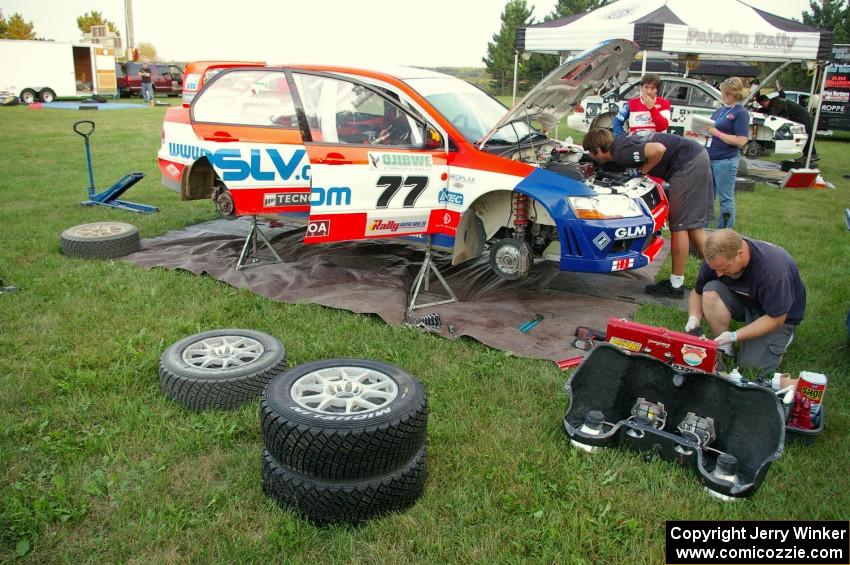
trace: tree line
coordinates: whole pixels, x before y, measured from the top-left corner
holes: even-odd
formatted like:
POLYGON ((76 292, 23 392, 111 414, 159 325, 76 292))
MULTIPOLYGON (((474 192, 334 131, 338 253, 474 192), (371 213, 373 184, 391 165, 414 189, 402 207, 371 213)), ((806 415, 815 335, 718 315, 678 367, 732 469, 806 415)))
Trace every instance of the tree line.
MULTIPOLYGON (((22 14, 15 12, 7 19, 0 9, 0 39, 27 40, 50 40, 36 35, 34 22, 25 20, 22 14)), ((90 11, 76 18, 77 26, 82 33, 90 33, 92 26, 105 26, 118 37, 122 36, 115 23, 105 18, 100 11, 90 11)), ((156 48, 150 43, 143 42, 138 45, 139 58, 143 60, 157 60, 156 48)))

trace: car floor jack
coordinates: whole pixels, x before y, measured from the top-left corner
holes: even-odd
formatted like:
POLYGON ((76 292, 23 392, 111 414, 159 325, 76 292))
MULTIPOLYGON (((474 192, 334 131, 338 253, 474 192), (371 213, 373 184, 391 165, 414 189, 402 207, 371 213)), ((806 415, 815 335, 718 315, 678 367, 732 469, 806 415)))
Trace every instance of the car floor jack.
POLYGON ((88 120, 84 120, 74 123, 73 130, 84 138, 90 184, 88 188, 88 200, 81 202, 85 206, 104 206, 123 209, 139 213, 150 213, 159 212, 158 207, 126 201, 118 199, 121 195, 144 177, 144 172, 135 172, 127 174, 114 184, 100 193, 96 193, 94 180, 90 147, 90 138, 95 129, 95 122, 88 120))
POLYGON ((258 236, 271 252, 275 259, 269 263, 282 263, 282 260, 273 247, 267 237, 259 227, 256 215, 252 216, 251 229, 246 239, 235 268, 237 271, 245 267, 245 263, 248 258, 252 257, 250 261, 255 264, 260 260, 256 258, 257 250, 257 242, 258 236))
POLYGON ((457 302, 457 298, 440 272, 433 260, 432 253, 432 242, 431 235, 427 235, 427 244, 425 252, 425 257, 420 269, 411 286, 408 296, 408 302, 407 311, 411 312, 416 309, 457 302), (415 304, 424 281, 424 289, 427 293, 429 289, 429 282, 431 273, 434 274, 448 295, 447 299, 417 305, 415 304))

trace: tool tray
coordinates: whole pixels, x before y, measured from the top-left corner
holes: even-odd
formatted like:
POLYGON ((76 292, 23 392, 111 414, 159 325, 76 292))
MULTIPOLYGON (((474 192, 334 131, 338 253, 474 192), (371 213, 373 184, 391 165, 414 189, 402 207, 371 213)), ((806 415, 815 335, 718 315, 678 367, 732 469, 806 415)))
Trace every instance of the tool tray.
POLYGON ((619 446, 645 453, 648 459, 658 457, 692 468, 701 483, 714 492, 730 497, 749 497, 756 491, 764 480, 772 462, 780 457, 784 447, 785 431, 784 413, 779 401, 773 392, 755 384, 738 384, 716 374, 683 372, 649 355, 626 352, 608 343, 598 343, 567 382, 570 406, 563 420, 564 430, 572 442, 596 448, 619 446), (692 415, 713 419, 715 438, 706 446, 702 445, 695 434, 687 434, 676 429, 692 415), (664 404, 666 418, 664 425, 632 415, 638 399, 664 404), (733 455, 737 462, 736 480, 724 480, 713 475, 719 455, 718 451, 733 455), (597 436, 581 430, 587 414, 593 410, 602 412, 605 423, 597 436))

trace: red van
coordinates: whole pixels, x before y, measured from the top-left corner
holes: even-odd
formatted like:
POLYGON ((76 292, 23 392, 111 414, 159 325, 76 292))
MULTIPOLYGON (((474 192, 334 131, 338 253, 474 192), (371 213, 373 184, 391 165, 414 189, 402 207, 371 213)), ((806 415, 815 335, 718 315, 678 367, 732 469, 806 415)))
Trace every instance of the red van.
MULTIPOLYGON (((178 96, 181 91, 183 70, 176 66, 163 63, 148 63, 150 70, 155 95, 178 96)), ((127 98, 133 96, 141 96, 141 79, 139 75, 139 71, 144 63, 140 62, 117 62, 116 67, 116 75, 118 92, 121 98, 127 98)))

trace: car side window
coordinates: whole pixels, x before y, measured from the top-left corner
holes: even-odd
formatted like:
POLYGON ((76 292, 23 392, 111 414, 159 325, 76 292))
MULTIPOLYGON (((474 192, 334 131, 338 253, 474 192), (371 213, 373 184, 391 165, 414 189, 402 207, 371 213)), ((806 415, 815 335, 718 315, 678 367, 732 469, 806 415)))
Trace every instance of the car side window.
POLYGON ((691 91, 690 105, 695 107, 712 108, 713 104, 716 99, 703 89, 702 88, 694 87, 691 91))
POLYGON ((198 122, 277 127, 287 129, 299 129, 295 107, 287 79, 283 71, 257 70, 224 72, 202 90, 195 99, 191 108, 193 121, 198 122))
POLYGON ((416 147, 421 147, 423 143, 423 126, 402 109, 398 103, 360 84, 340 79, 323 76, 295 73, 293 77, 302 102, 313 141, 329 143, 352 144, 373 144, 416 147))
POLYGON ((640 82, 636 82, 625 90, 621 95, 622 100, 630 100, 639 96, 641 87, 640 82))
POLYGON ((680 83, 672 82, 662 82, 662 91, 661 96, 672 102, 670 104, 687 105, 688 99, 688 86, 680 83))

